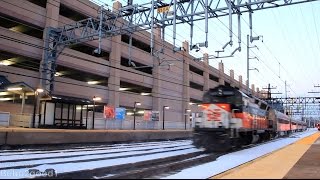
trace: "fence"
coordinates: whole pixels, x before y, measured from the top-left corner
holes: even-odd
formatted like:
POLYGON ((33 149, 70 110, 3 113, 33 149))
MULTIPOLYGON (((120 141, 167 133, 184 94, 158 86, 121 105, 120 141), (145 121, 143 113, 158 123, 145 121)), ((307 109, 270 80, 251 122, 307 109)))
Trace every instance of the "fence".
MULTIPOLYGON (((11 114, 10 117, 10 126, 21 127, 31 128, 32 127, 33 115, 34 114, 11 114)), ((38 119, 39 115, 37 114, 36 113, 35 122, 35 127, 38 127, 38 119)))
POLYGON ((8 112, 0 112, 0 126, 8 127, 9 125, 10 113, 8 112))
MULTIPOLYGON (((133 130, 134 126, 133 124, 133 120, 122 120, 110 119, 112 120, 101 118, 95 118, 94 129, 99 129, 120 130, 133 130)), ((163 128, 163 121, 153 121, 137 120, 136 122, 135 129, 138 130, 155 130, 157 129, 162 130, 163 128)), ((185 124, 185 122, 167 121, 165 121, 164 125, 164 129, 166 130, 173 129, 171 130, 176 129, 174 130, 180 129, 182 130, 186 128, 186 129, 190 129, 192 128, 190 123, 185 124)), ((92 118, 88 118, 88 124, 87 129, 92 129, 92 118)))

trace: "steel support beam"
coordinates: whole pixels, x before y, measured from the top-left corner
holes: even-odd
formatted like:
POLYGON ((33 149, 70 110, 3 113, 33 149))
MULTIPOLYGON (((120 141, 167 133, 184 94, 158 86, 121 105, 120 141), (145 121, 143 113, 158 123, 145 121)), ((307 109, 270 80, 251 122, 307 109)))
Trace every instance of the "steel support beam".
MULTIPOLYGON (((41 66, 41 84, 43 89, 45 89, 47 94, 51 94, 53 87, 54 77, 57 57, 64 47, 97 39, 101 42, 102 38, 125 34, 129 34, 135 32, 153 29, 154 26, 164 27, 172 25, 175 27, 178 24, 186 23, 190 25, 192 30, 194 21, 206 20, 206 33, 205 46, 208 46, 207 35, 209 18, 216 18, 224 16, 230 16, 234 14, 238 15, 247 12, 251 12, 259 10, 309 2, 318 0, 254 0, 240 1, 235 5, 233 0, 220 1, 212 0, 157 0, 159 1, 152 0, 144 4, 130 4, 115 11, 112 11, 103 7, 99 10, 99 18, 89 18, 57 28, 49 28, 45 42, 45 51, 44 62, 41 66)), ((151 37, 151 46, 153 46, 153 40, 151 37)), ((99 44, 99 48, 97 52, 101 52, 99 44)), ((193 32, 191 32, 191 41, 193 32)))

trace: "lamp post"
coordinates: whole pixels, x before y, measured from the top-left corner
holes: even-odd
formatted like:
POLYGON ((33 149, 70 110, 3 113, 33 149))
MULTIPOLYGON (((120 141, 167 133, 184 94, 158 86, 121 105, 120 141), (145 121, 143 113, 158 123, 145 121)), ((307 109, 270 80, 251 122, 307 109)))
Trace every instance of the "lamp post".
MULTIPOLYGON (((33 117, 32 124, 32 128, 35 128, 35 120, 36 114, 35 116, 36 112, 38 97, 39 93, 45 92, 44 91, 44 90, 39 88, 35 90, 34 93, 34 102, 33 117)), ((39 128, 40 123, 38 126, 39 128)))
POLYGON ((93 117, 92 122, 93 120, 92 125, 92 129, 94 129, 94 123, 95 119, 94 121, 95 115, 95 103, 96 101, 100 101, 102 99, 99 97, 94 96, 93 99, 93 104, 94 102, 93 109, 93 117))
POLYGON ((187 127, 186 123, 187 125, 187 117, 190 117, 188 116, 189 114, 188 113, 192 111, 189 109, 185 109, 185 130, 187 129, 186 126, 187 127))
POLYGON ((136 107, 136 105, 139 106, 142 104, 139 102, 134 102, 134 110, 133 108, 134 113, 133 116, 134 114, 133 128, 134 131, 135 129, 135 123, 136 125, 135 121, 136 107))
POLYGON ((163 131, 165 128, 164 129, 165 116, 165 109, 169 109, 169 106, 163 106, 163 131))

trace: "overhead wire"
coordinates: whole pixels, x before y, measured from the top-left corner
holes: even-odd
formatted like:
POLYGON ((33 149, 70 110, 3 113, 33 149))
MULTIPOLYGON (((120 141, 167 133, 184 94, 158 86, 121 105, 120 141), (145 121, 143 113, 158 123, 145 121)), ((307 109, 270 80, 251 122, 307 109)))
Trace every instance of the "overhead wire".
MULTIPOLYGON (((171 82, 169 81, 165 79, 166 80, 162 79, 158 79, 158 80, 162 80, 167 82, 171 82)), ((51 19, 56 21, 59 22, 61 22, 55 19, 51 18, 51 19)), ((144 74, 138 74, 140 75, 147 76, 144 74)), ((139 49, 138 50, 145 52, 143 50, 139 49)), ((180 79, 175 79, 178 81, 180 81, 180 79)), ((67 53, 64 53, 65 56, 67 53)), ((39 29, 37 30, 41 30, 41 31, 43 30, 39 29)), ((118 60, 114 60, 112 61, 116 61, 118 60)), ((141 36, 140 36, 140 37, 144 38, 141 36)), ((118 43, 120 42, 115 42, 117 43, 118 43)), ((185 57, 188 58, 190 57, 185 57)), ((148 76, 151 77, 153 76, 148 76)), ((14 5, 13 3, 12 5, 14 5)), ((41 15, 40 13, 39 15, 41 15)), ((18 23, 20 23, 19 21, 18 23)), ((24 25, 26 25, 25 23, 24 25)), ((111 41, 113 40, 109 40, 111 41)), ((178 60, 177 58, 176 60, 178 60)), ((177 82, 176 84, 178 84, 177 82)), ((180 83, 179 85, 181 85, 180 83)), ((116 41, 113 41, 114 42, 116 41)))
MULTIPOLYGON (((60 54, 63 55, 79 59, 89 62, 105 66, 112 68, 118 69, 124 71, 132 73, 137 74, 137 73, 123 69, 115 67, 101 63, 86 59, 78 56, 62 53, 60 54)), ((14 41, 19 43, 26 44, 30 45, 30 46, 34 45, 33 47, 46 49, 44 47, 40 47, 34 44, 28 43, 21 40, 16 39, 9 37, 5 37, 7 36, 0 35, 0 39, 1 38, 14 41)), ((173 90, 174 89, 167 89, 174 92, 181 93, 181 92, 173 90)), ((183 86, 190 87, 189 85, 179 84, 177 84, 183 86)), ((158 94, 163 95, 171 96, 172 95, 158 93, 158 94)), ((171 83, 176 84, 178 83, 171 82, 169 81, 171 83)), ((117 85, 115 84, 109 83, 112 85, 117 85)), ((114 75, 110 75, 111 78, 114 75)), ((148 84, 151 86, 154 84, 148 84)), ((161 87, 161 88, 166 89, 168 88, 165 88, 161 87)), ((154 77, 149 77, 152 78, 154 77)), ((153 78, 156 79, 158 78, 153 78)), ((157 87, 159 86, 154 86, 157 87)), ((140 73, 139 75, 141 75, 140 73)), ((161 80, 160 78, 159 80, 161 80)))
MULTIPOLYGON (((264 65, 266 67, 277 77, 279 77, 275 79, 278 79, 282 81, 282 85, 285 81, 284 80, 280 78, 280 73, 278 76, 276 72, 269 67, 269 65, 268 65, 262 60, 260 56, 257 56, 256 52, 255 54, 252 50, 249 51, 253 52, 257 57, 259 57, 259 58, 264 65)), ((270 54, 272 54, 274 58, 278 63, 286 72, 288 75, 289 73, 287 71, 280 62, 271 51, 269 47, 264 43, 262 44, 266 47, 270 54)), ((241 17, 248 26, 249 26, 248 22, 244 19, 241 17)), ((263 55, 263 54, 259 48, 259 52, 263 55)), ((257 35, 257 34, 255 31, 254 33, 257 35)), ((291 89, 293 92, 295 91, 291 89)))
MULTIPOLYGON (((263 60, 261 60, 263 58, 261 58, 251 49, 250 48, 251 53, 252 51, 254 55, 256 55, 257 58, 258 56, 258 60, 259 58, 265 65, 266 66, 275 74, 277 73, 274 73, 274 72, 269 66, 265 64, 263 60)), ((218 19, 220 22, 222 24, 228 29, 230 30, 229 26, 228 28, 227 25, 225 25, 222 21, 218 19)), ((241 40, 241 44, 244 44, 246 46, 248 45, 242 41, 241 40)), ((234 35, 237 37, 239 37, 232 31, 231 31, 233 34, 234 35)), ((262 78, 263 82, 265 78, 262 78)), ((241 34, 242 36, 242 33, 241 34)))
MULTIPOLYGON (((50 17, 50 19, 55 20, 55 21, 60 22, 60 21, 57 20, 50 17)), ((176 57, 170 56, 172 55, 164 54, 170 57, 174 58, 176 57)), ((143 37, 145 36, 141 36, 137 35, 140 37, 145 39, 147 39, 143 37)), ((55 6, 57 5, 51 4, 54 6, 55 6)), ((26 10, 30 11, 31 10, 26 9, 26 10)), ((161 45, 159 41, 158 43, 160 45, 161 45)), ((141 33, 142 32, 139 32, 137 33, 141 33)), ((138 49, 141 51, 143 50, 138 49)), ((181 80, 179 79, 178 79, 176 80, 181 80)), ((86 3, 85 5, 87 5, 86 3)), ((92 6, 91 8, 93 8, 92 6)), ((41 15, 40 13, 39 15, 41 15)), ((46 15, 45 17, 47 17, 46 15)), ((147 38, 149 38, 148 36, 147 38)), ((117 41, 116 43, 118 43, 117 41)), ((188 56, 187 58, 189 58, 188 56)), ((176 60, 178 60, 177 58, 176 60)), ((90 6, 89 5, 89 7, 90 7, 90 6)), ((96 10, 96 9, 95 8, 95 10, 96 10)), ((33 11, 32 10, 32 12, 33 12, 33 11)), ((42 16, 43 16, 43 15, 42 14, 42 16)), ((61 22, 61 23, 62 23, 63 22, 61 22)), ((144 34, 142 34, 142 35, 143 35, 144 34)), ((111 41, 112 41, 112 40, 111 39, 111 41)), ((113 40, 113 42, 114 42, 114 41, 113 40)), ((166 45, 166 47, 167 47, 167 46, 166 45)), ((184 63, 184 62, 183 61, 183 63, 184 63)), ((178 68, 179 68, 179 67, 178 66, 178 68)), ((181 69, 181 68, 180 67, 180 69, 181 69)), ((172 77, 171 78, 172 80, 172 77)))

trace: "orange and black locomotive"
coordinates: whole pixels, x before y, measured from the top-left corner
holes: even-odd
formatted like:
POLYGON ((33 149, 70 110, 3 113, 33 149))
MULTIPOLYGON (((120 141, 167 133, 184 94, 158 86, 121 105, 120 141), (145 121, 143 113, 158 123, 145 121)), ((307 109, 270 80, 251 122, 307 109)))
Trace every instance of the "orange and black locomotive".
POLYGON ((220 85, 218 87, 211 89, 204 94, 201 106, 202 110, 201 115, 195 118, 195 123, 193 141, 194 145, 198 147, 203 147, 210 151, 225 151, 232 148, 259 142, 271 139, 281 135, 287 135, 291 132, 296 131, 301 131, 306 129, 306 123, 292 119, 288 116, 270 107, 267 102, 264 101, 255 97, 249 96, 237 89, 232 87, 220 85))

